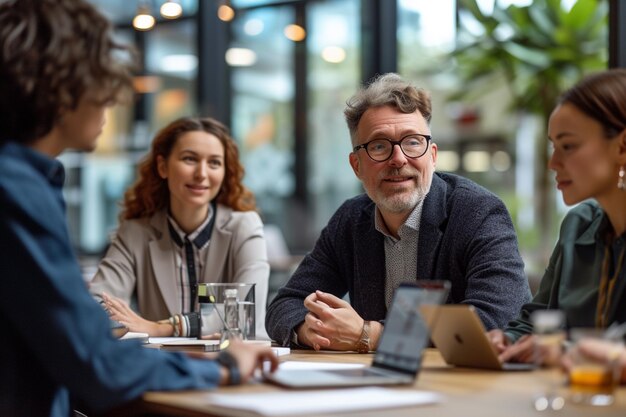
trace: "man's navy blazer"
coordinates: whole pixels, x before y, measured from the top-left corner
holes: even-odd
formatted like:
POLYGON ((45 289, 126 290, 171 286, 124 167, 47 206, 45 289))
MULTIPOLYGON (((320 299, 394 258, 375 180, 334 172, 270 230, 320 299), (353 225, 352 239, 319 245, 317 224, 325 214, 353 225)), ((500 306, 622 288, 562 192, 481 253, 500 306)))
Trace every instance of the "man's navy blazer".
MULTIPOLYGON (((434 173, 430 190, 425 199, 420 220, 417 260, 417 275, 406 280, 450 280, 452 285, 447 303, 473 304, 487 329, 502 328, 519 314, 522 305, 530 300, 530 292, 518 246, 515 232, 507 209, 498 197, 470 180, 452 174, 434 173)), ((286 285, 279 292, 268 308, 265 325, 271 338, 285 345, 290 344, 292 332, 304 319, 307 311, 303 304, 303 299, 317 289, 343 298, 347 292, 353 307, 364 320, 384 320, 386 315, 385 294, 385 264, 384 235, 376 230, 374 225, 375 205, 367 195, 360 195, 347 201, 338 209, 322 232, 313 250, 304 259, 286 285)))

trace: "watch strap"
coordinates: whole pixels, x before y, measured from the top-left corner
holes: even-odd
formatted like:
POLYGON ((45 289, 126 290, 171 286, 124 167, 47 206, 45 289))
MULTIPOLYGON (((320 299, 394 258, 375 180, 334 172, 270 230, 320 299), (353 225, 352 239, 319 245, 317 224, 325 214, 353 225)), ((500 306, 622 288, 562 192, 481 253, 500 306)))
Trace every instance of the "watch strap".
POLYGON ((370 353, 370 321, 364 320, 363 324, 363 328, 358 342, 357 343, 357 349, 356 349, 358 353, 370 353))
POLYGON ((227 369, 229 373, 229 378, 228 385, 237 385, 241 383, 241 376, 238 364, 236 358, 229 352, 226 350, 220 352, 217 357, 216 360, 219 364, 227 369))

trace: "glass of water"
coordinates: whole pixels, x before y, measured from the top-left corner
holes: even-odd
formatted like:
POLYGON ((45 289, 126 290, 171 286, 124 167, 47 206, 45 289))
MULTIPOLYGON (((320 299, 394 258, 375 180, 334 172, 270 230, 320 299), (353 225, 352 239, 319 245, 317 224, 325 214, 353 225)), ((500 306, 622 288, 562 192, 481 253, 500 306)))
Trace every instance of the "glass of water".
POLYGON ((198 286, 198 303, 200 311, 201 327, 201 338, 220 339, 226 326, 226 320, 224 307, 225 295, 225 291, 231 289, 235 289, 237 294, 239 318, 238 322, 243 340, 252 340, 256 338, 255 329, 256 322, 255 311, 255 284, 247 283, 200 283, 198 286))

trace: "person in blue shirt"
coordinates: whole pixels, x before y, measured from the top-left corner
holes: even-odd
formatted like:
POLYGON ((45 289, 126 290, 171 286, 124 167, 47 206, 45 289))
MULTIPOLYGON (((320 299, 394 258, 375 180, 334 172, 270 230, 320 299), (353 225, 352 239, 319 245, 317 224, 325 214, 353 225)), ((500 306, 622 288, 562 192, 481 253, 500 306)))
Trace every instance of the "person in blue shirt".
POLYGON ((109 22, 84 0, 20 0, 0 2, 0 272, 0 317, 4 342, 0 344, 0 415, 4 417, 21 416, 69 416, 73 407, 101 413, 128 403, 149 390, 201 389, 247 381, 263 360, 270 360, 274 369, 278 362, 269 348, 234 343, 217 360, 195 359, 183 354, 143 348, 138 342, 117 340, 112 336, 108 316, 88 292, 69 239, 62 189, 65 168, 54 158, 66 149, 93 150, 103 126, 105 108, 121 99, 130 86, 129 62, 118 59, 128 50, 114 41, 109 22))

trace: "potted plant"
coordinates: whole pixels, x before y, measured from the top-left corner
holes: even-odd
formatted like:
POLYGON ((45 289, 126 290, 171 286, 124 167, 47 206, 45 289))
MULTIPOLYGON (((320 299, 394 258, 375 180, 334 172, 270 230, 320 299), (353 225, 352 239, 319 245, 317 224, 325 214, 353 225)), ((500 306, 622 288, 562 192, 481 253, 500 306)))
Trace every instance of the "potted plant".
MULTIPOLYGON (((459 27, 457 47, 452 55, 455 62, 454 71, 461 81, 463 90, 454 97, 469 100, 495 88, 506 88, 510 96, 511 110, 535 114, 540 118, 541 126, 546 126, 547 120, 561 93, 581 78, 585 73, 606 68, 608 53, 608 2, 603 0, 578 0, 570 7, 560 0, 535 0, 527 6, 510 5, 505 8, 496 0, 492 12, 483 11, 476 0, 459 0, 459 27)), ((549 155, 548 141, 541 139, 536 143, 536 159, 538 166, 535 186, 537 227, 542 231, 552 231, 554 185, 549 183, 549 172, 547 166, 549 155)))

